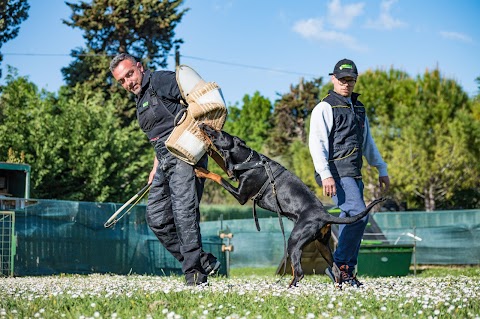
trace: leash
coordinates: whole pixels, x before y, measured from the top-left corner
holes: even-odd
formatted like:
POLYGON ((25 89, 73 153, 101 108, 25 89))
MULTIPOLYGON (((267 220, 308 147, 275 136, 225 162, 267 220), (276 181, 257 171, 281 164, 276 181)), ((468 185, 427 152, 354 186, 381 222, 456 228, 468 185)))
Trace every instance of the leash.
POLYGON ((131 198, 123 205, 105 222, 104 227, 108 228, 114 225, 130 211, 142 198, 150 189, 152 183, 148 183, 150 184, 145 185, 140 191, 131 198), (133 202, 134 201, 135 201, 128 210, 126 210, 119 218, 115 218, 123 211, 124 208, 133 202))

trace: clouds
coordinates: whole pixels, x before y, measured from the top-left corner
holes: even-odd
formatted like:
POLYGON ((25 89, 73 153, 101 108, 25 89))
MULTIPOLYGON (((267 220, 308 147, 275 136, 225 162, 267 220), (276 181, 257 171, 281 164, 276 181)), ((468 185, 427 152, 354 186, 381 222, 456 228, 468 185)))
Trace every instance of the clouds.
POLYGON ((458 41, 466 43, 473 43, 473 39, 470 37, 464 34, 456 32, 446 31, 442 31, 438 33, 444 38, 451 40, 458 41))
POLYGON ((400 20, 393 17, 392 16, 390 11, 393 4, 397 3, 397 0, 387 0, 381 2, 380 9, 380 14, 378 18, 374 20, 370 19, 367 21, 366 26, 367 28, 371 28, 379 30, 390 30, 407 26, 407 24, 400 20))
MULTIPOLYGON (((388 32, 401 29, 406 29, 410 27, 409 23, 396 16, 396 11, 401 11, 401 3, 397 0, 382 0, 380 3, 376 2, 353 2, 346 4, 346 0, 331 0, 327 3, 325 13, 319 17, 309 17, 294 22, 292 29, 303 38, 323 44, 339 46, 345 48, 350 49, 356 52, 369 52, 369 44, 373 46, 374 41, 380 36, 388 35, 388 32), (362 35, 362 39, 356 38, 362 35)), ((472 37, 464 33, 447 30, 433 32, 424 30, 423 32, 436 33, 446 40, 467 44, 474 44, 475 42, 472 37)))
POLYGON ((301 20, 295 23, 293 30, 299 34, 304 38, 327 43, 342 43, 343 45, 356 51, 364 51, 368 49, 361 44, 353 37, 349 34, 333 30, 329 30, 324 27, 324 19, 320 18, 316 19, 312 18, 313 19, 301 20))
MULTIPOLYGON (((311 18, 300 20, 294 23, 293 30, 304 38, 329 44, 333 43, 338 44, 356 51, 368 51, 368 47, 360 42, 352 35, 348 31, 360 23, 355 23, 356 19, 364 15, 365 3, 361 2, 342 5, 341 0, 332 0, 328 3, 326 16, 317 18, 311 18)), ((393 18, 390 12, 392 6, 397 0, 385 0, 381 2, 379 16, 375 19, 370 19, 362 25, 368 28, 389 30, 406 26, 401 20, 393 18)))
POLYGON ((359 16, 363 14, 364 3, 359 3, 341 6, 340 0, 332 0, 328 5, 328 20, 335 28, 345 30, 349 28, 352 24, 354 19, 359 16))

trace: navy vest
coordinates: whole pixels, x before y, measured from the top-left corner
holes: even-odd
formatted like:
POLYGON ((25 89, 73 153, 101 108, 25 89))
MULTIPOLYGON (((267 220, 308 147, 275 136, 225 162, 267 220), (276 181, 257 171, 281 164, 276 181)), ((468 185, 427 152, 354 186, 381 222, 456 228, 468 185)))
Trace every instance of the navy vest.
POLYGON ((335 177, 361 177, 362 159, 362 148, 364 132, 364 127, 366 114, 364 105, 357 99, 359 94, 353 93, 351 97, 353 106, 347 99, 333 91, 329 91, 329 94, 322 100, 328 103, 332 107, 333 117, 333 125, 329 137, 329 165, 331 173, 335 177))

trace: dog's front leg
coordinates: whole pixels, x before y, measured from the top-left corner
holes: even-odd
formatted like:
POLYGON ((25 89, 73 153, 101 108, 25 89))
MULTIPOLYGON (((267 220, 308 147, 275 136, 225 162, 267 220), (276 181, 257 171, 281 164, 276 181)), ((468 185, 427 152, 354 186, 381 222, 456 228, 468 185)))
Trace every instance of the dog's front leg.
POLYGON ((204 168, 200 167, 195 167, 195 170, 196 176, 200 178, 204 178, 212 180, 217 183, 223 186, 221 182, 222 178, 221 176, 215 173, 211 172, 204 168))
POLYGON ((237 188, 232 185, 218 174, 211 172, 206 169, 199 167, 195 167, 195 170, 197 177, 210 179, 219 184, 223 187, 233 196, 234 196, 241 205, 245 204, 248 201, 249 197, 243 196, 245 195, 239 193, 239 188, 237 188))

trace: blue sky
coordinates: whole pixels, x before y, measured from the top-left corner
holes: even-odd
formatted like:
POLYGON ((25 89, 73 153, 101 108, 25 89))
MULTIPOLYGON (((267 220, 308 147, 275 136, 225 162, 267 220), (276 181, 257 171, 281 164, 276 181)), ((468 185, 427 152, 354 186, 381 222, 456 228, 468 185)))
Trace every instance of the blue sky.
MULTIPOLYGON (((274 1, 260 0, 186 0, 183 6, 191 8, 176 30, 176 37, 185 40, 180 49, 182 63, 195 68, 205 80, 217 82, 221 87, 226 101, 230 104, 241 101, 245 94, 253 95, 256 90, 273 102, 281 94, 288 92, 290 85, 298 83, 301 77, 307 80, 322 76, 327 81, 335 63, 342 58, 349 58, 355 61, 360 73, 368 69, 380 69, 387 70, 391 67, 405 71, 413 78, 437 67, 444 77, 456 80, 470 96, 478 94, 478 86, 474 79, 480 76, 480 1, 470 0, 386 0, 382 1, 318 0, 280 0, 274 1)), ((62 0, 30 1, 29 18, 21 24, 19 36, 3 45, 4 60, 2 66, 4 77, 7 65, 15 66, 21 76, 26 76, 40 88, 55 92, 64 84, 60 69, 73 61, 69 54, 72 48, 85 46, 81 31, 62 24, 62 19, 69 19, 71 12, 62 0)), ((170 57, 168 69, 174 69, 174 58, 170 57)))

